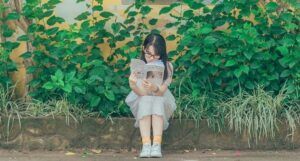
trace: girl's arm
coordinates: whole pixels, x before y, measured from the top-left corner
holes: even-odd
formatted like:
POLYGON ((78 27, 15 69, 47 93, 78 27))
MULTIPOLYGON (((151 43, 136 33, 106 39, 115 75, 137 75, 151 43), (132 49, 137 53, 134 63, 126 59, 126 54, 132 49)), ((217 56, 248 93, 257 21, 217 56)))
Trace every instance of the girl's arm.
POLYGON ((130 87, 134 93, 135 92, 137 95, 141 96, 145 96, 147 94, 142 90, 135 84, 134 85, 130 85, 130 87))
POLYGON ((132 73, 129 78, 129 83, 131 89, 133 89, 131 90, 137 94, 137 95, 142 96, 146 95, 145 91, 141 90, 137 85, 137 80, 136 73, 132 73))
POLYGON ((157 96, 161 96, 164 95, 164 94, 168 88, 169 85, 171 84, 173 75, 173 67, 171 63, 169 62, 167 63, 168 77, 163 84, 156 89, 155 93, 157 96))
POLYGON ((165 84, 164 84, 160 86, 157 86, 156 92, 155 90, 154 92, 157 97, 158 96, 163 96, 166 91, 168 88, 169 87, 165 84))

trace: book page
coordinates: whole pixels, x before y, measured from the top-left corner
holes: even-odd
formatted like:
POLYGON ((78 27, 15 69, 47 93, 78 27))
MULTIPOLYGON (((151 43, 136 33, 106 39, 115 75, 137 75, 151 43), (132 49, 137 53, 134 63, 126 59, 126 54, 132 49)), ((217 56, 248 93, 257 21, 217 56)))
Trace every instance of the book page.
MULTIPOLYGON (((143 60, 137 59, 132 59, 130 65, 130 67, 131 73, 136 72, 137 74, 137 79, 143 80, 145 79, 150 82, 154 84, 159 86, 160 85, 163 83, 164 69, 164 67, 160 65, 154 64, 146 64, 143 60)), ((141 86, 141 90, 144 91, 150 95, 152 93, 150 92, 149 92, 141 86)))
POLYGON ((130 65, 130 67, 131 73, 136 72, 137 74, 137 78, 140 79, 144 79, 146 78, 145 67, 146 63, 143 61, 139 59, 132 59, 130 65))
POLYGON ((148 80, 148 81, 157 85, 161 85, 163 83, 164 67, 156 65, 145 65, 146 80, 148 80))

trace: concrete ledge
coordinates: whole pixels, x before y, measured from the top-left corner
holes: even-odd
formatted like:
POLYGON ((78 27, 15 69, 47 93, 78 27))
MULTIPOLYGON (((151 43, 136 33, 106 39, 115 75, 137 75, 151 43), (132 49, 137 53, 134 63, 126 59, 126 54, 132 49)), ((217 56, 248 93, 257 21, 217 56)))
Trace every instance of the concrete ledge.
MULTIPOLYGON (((0 148, 7 149, 30 150, 40 149, 43 150, 61 150, 71 148, 109 148, 113 149, 128 148, 139 148, 141 143, 140 140, 139 129, 133 127, 134 119, 130 118, 114 118, 112 123, 111 120, 87 118, 78 124, 71 120, 67 126, 65 118, 22 118, 20 127, 18 119, 10 120, 10 125, 8 128, 8 119, 2 119, 0 126, 1 133, 0 138, 0 148)), ((285 125, 280 125, 281 129, 274 139, 270 140, 260 140, 256 145, 254 140, 249 142, 247 135, 237 135, 231 131, 223 129, 222 133, 217 133, 207 126, 206 121, 202 121, 197 129, 193 120, 170 120, 170 127, 164 132, 163 141, 163 148, 167 150, 182 149, 191 149, 195 148, 200 149, 291 149, 300 147, 300 131, 296 130, 293 141, 285 125), (251 147, 248 146, 250 142, 251 147)))

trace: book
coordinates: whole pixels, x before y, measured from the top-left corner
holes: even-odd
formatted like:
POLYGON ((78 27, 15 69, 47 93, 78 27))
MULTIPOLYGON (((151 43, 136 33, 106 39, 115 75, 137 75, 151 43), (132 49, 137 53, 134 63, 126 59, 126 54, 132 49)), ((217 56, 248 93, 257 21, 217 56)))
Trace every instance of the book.
POLYGON ((164 66, 158 63, 150 63, 146 64, 143 60, 137 59, 132 59, 130 65, 130 67, 131 73, 136 72, 137 74, 137 79, 141 79, 141 80, 145 79, 148 81, 157 85, 161 85, 163 82, 164 70, 164 66))

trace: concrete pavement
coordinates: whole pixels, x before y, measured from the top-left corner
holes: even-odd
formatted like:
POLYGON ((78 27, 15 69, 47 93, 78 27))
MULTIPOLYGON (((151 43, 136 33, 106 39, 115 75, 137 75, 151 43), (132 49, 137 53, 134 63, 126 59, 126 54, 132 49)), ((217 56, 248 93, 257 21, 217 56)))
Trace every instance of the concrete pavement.
POLYGON ((81 150, 59 151, 40 151, 20 152, 12 150, 0 150, 0 161, 148 161, 146 160, 157 161, 165 160, 168 161, 300 161, 300 150, 296 150, 288 151, 284 150, 278 151, 243 151, 221 150, 198 150, 168 151, 164 151, 164 158, 147 158, 145 159, 137 157, 138 151, 134 150, 130 151, 124 150, 115 151, 117 150, 95 150, 81 150))

